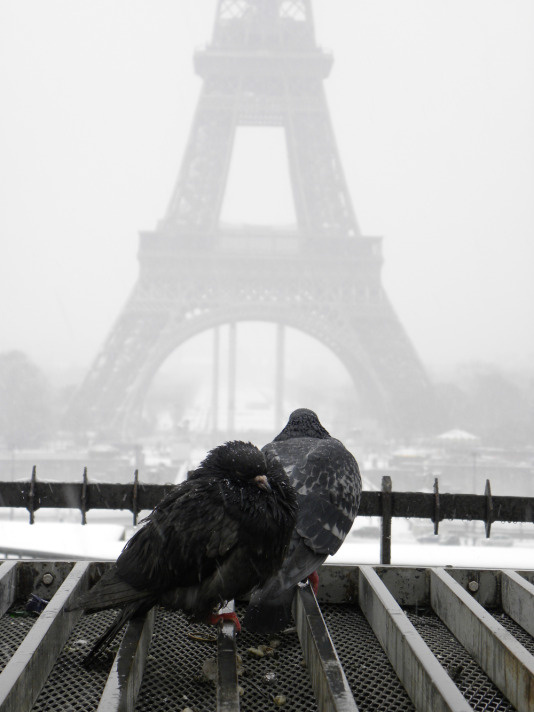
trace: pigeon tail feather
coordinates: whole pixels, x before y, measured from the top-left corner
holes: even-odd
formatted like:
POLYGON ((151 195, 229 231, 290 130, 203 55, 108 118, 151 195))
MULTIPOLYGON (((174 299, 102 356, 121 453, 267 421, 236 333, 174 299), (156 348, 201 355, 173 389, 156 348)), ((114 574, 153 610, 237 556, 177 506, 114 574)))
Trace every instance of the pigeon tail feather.
POLYGON ((80 596, 67 610, 75 610, 83 608, 86 613, 90 613, 107 609, 114 608, 125 605, 132 605, 137 602, 146 600, 151 595, 146 591, 139 591, 117 577, 114 572, 110 572, 111 575, 107 574, 91 589, 80 596))
POLYGON ((252 597, 243 620, 243 626, 250 632, 265 634, 272 634, 277 633, 290 625, 292 618, 292 604, 296 588, 292 588, 285 591, 275 599, 269 600, 257 600, 256 603, 252 597))
POLYGON ((297 584, 305 579, 321 565, 326 558, 326 554, 317 554, 310 550, 301 539, 290 553, 284 562, 282 568, 261 587, 253 591, 243 621, 243 625, 247 630, 263 633, 275 633, 289 625, 292 619, 292 606, 297 584))
POLYGON ((91 667, 101 651, 107 647, 111 641, 115 638, 122 628, 131 618, 142 614, 149 610, 153 605, 147 605, 142 602, 137 604, 133 603, 120 610, 115 618, 101 636, 97 640, 88 654, 84 659, 82 664, 86 667, 91 667))

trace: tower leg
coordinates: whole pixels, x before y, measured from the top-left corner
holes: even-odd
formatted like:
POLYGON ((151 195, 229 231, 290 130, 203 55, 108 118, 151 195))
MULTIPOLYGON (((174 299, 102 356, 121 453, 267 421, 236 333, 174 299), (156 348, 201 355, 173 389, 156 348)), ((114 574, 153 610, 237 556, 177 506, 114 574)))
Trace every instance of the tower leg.
POLYGON ((283 411, 284 395, 285 373, 285 326, 277 323, 276 348, 275 402, 275 429, 279 427, 282 422, 284 416, 283 411))
POLYGON ((236 323, 232 321, 229 328, 229 361, 228 366, 229 370, 228 375, 228 430, 230 434, 233 434, 235 427, 235 414, 236 392, 236 344, 237 340, 236 323))
POLYGON ((215 327, 213 331, 213 348, 212 371, 212 389, 211 420, 213 433, 218 432, 219 388, 220 358, 220 327, 215 327))

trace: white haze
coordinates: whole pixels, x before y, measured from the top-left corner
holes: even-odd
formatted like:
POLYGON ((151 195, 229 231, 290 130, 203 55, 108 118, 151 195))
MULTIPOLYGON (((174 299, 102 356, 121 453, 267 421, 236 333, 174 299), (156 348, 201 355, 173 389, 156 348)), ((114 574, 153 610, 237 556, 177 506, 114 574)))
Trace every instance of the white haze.
MULTIPOLYGON (((335 64, 326 85, 332 119, 358 220, 365 235, 384 235, 384 282, 396 310, 425 364, 434 368, 475 360, 514 366, 528 365, 534 355, 534 52, 534 3, 522 0, 314 0, 317 41, 334 52, 335 64)), ((16 348, 26 351, 38 365, 59 369, 88 367, 118 315, 137 277, 137 231, 154 227, 165 211, 184 151, 200 85, 192 67, 192 51, 210 40, 215 4, 213 0, 1 0, 0 7, 0 192, 3 200, 0 215, 0 351, 16 348)), ((244 148, 241 168, 236 164, 223 214, 224 219, 253 221, 247 212, 263 194, 272 198, 256 207, 272 215, 273 224, 292 219, 292 205, 282 196, 273 201, 272 186, 284 186, 267 166, 283 165, 272 147, 281 143, 274 131, 253 156, 244 148)))

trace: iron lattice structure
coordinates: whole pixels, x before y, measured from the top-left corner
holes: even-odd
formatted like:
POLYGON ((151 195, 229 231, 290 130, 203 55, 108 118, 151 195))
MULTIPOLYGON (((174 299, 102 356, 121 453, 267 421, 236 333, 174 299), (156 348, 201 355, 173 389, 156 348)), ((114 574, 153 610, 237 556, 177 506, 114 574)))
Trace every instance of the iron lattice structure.
POLYGON ((219 0, 211 44, 195 54, 194 63, 203 85, 181 168, 166 214, 154 231, 140 234, 139 278, 123 310, 73 402, 68 424, 123 435, 141 406, 151 380, 165 359, 181 344, 200 332, 222 324, 254 320, 289 325, 318 339, 340 358, 354 381, 365 414, 388 427, 418 428, 427 420, 433 396, 427 376, 381 285, 381 238, 361 235, 340 161, 322 83, 331 70, 332 57, 316 45, 310 0, 219 0), (237 127, 250 125, 284 127, 297 223, 296 229, 223 227, 219 221, 237 127))

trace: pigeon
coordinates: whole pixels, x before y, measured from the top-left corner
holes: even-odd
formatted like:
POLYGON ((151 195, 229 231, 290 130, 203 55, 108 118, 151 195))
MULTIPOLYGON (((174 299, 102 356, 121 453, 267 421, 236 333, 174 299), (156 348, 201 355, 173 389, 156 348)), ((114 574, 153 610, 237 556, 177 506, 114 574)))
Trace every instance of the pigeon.
POLYGON ((217 622, 223 617, 230 617, 241 630, 235 613, 215 615, 214 611, 231 599, 243 595, 269 578, 284 561, 296 519, 296 495, 279 461, 250 443, 232 441, 211 450, 197 469, 189 473, 187 480, 176 487, 161 501, 126 545, 115 563, 92 588, 77 600, 71 610, 83 608, 86 613, 112 608, 121 608, 114 621, 97 641, 83 663, 90 666, 98 655, 113 639, 128 620, 145 613, 157 604, 174 610, 181 609, 194 621, 217 622))
POLYGON ((298 507, 297 522, 292 535, 287 557, 279 570, 265 583, 253 591, 242 624, 247 630, 260 633, 276 633, 289 625, 292 617, 291 606, 298 582, 309 578, 316 594, 318 583, 317 569, 327 557, 338 550, 351 528, 359 506, 361 491, 361 478, 356 460, 340 441, 330 436, 313 411, 302 408, 291 413, 287 424, 277 437, 262 449, 267 457, 276 456, 280 461, 297 493, 298 507))

